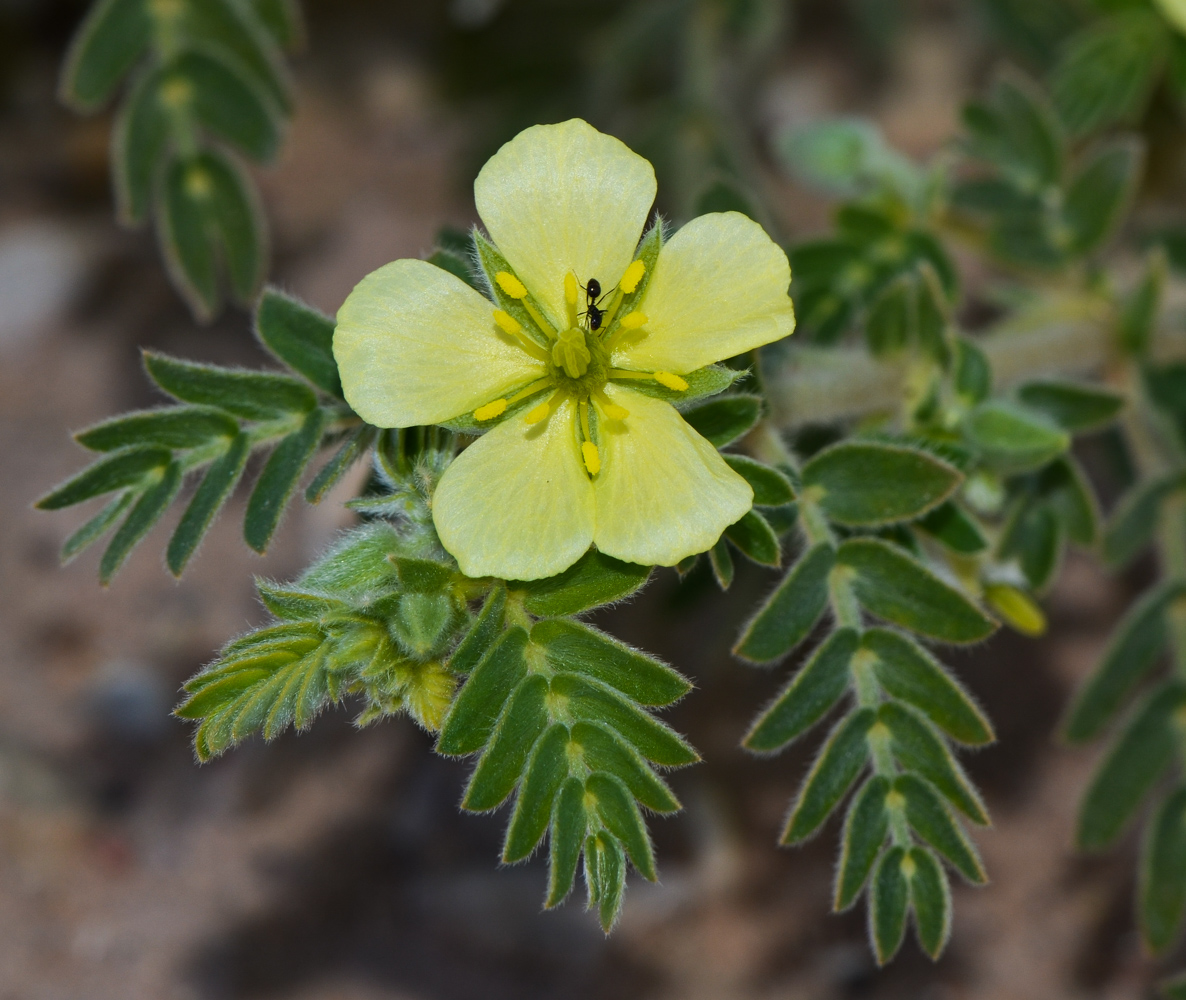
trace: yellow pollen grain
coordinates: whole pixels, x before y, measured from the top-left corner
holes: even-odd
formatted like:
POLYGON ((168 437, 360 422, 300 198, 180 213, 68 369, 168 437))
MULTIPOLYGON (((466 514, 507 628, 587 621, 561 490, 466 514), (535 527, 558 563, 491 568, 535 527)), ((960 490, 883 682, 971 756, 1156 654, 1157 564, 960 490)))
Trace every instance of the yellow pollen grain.
POLYGON ((628 330, 632 330, 640 328, 648 322, 648 317, 643 313, 637 310, 629 313, 622 317, 620 321, 621 327, 628 330))
POLYGON ((688 389, 688 385, 687 381, 677 375, 664 371, 654 372, 654 379, 662 385, 674 391, 683 391, 688 389))
POLYGON ((623 292, 629 294, 634 292, 646 271, 646 265, 642 260, 636 259, 627 268, 619 284, 619 286, 623 292))
POLYGON ((518 278, 509 272, 505 271, 500 271, 495 276, 495 280, 504 293, 513 299, 521 300, 525 298, 527 294, 527 289, 518 278))
POLYGON ((516 336, 522 331, 522 327, 520 323, 508 313, 502 310, 494 310, 493 316, 496 323, 504 332, 511 336, 516 336))
POLYGON ((507 410, 508 404, 508 400, 504 398, 500 398, 495 400, 476 409, 473 413, 474 418, 479 421, 484 421, 492 419, 501 415, 507 410))
POLYGON ((575 274, 571 271, 564 276, 564 289, 566 302, 570 305, 577 305, 578 297, 579 286, 575 274))
POLYGON ((551 401, 550 399, 538 405, 528 412, 524 419, 526 424, 531 425, 538 423, 546 419, 549 414, 551 406, 551 401))
POLYGON ((599 473, 601 465, 598 449, 596 445, 589 441, 584 441, 581 447, 583 460, 586 468, 591 476, 595 476, 599 473))
POLYGON ((629 411, 623 407, 606 400, 601 403, 601 408, 608 418, 616 420, 625 420, 629 415, 629 411))

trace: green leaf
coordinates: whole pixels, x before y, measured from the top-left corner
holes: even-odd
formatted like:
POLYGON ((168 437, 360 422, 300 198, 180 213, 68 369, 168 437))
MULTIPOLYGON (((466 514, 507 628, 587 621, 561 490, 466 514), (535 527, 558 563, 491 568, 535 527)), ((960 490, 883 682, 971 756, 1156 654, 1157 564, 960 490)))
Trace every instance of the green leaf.
POLYGON ((1171 681, 1157 689, 1142 703, 1110 750, 1095 775, 1081 806, 1076 839, 1080 850, 1095 851, 1109 847, 1121 834, 1150 790, 1171 763, 1180 737, 1175 715, 1186 702, 1186 689, 1171 681))
POLYGON ((584 803, 585 791, 583 782, 579 778, 571 777, 566 780, 557 796, 551 819, 549 853, 549 884, 545 907, 550 909, 561 903, 571 890, 579 861, 588 824, 588 820, 584 803))
POLYGON ((639 590, 649 579, 651 568, 619 561, 592 549, 573 565, 559 575, 538 581, 515 582, 511 588, 511 596, 520 600, 527 612, 538 617, 556 617, 573 615, 624 599, 639 590))
POLYGON ((649 761, 661 766, 676 767, 695 763, 700 759, 695 751, 671 729, 609 688, 587 678, 571 674, 561 673, 554 676, 551 683, 551 695, 567 700, 567 709, 572 720, 602 724, 619 735, 649 761))
POLYGON ((771 752, 781 750, 822 718, 839 700, 848 688, 851 679, 850 662, 859 644, 856 630, 845 628, 832 633, 815 651, 811 657, 768 708, 755 721, 744 741, 746 748, 759 752, 771 752))
POLYGON ((1186 788, 1179 787, 1162 802, 1149 825, 1148 833, 1142 851, 1138 895, 1138 914, 1143 940, 1153 953, 1163 952, 1177 940, 1186 908, 1186 788))
POLYGON ((909 895, 915 918, 915 924, 919 942, 923 949, 933 960, 937 960, 950 937, 952 908, 949 885, 946 876, 934 855, 924 848, 915 846, 909 849, 906 858, 906 865, 911 871, 909 879, 909 895))
POLYGON ((684 696, 691 688, 691 684, 674 669, 647 655, 618 642, 609 636, 591 627, 572 620, 553 619, 539 622, 532 627, 530 636, 533 646, 541 647, 548 663, 556 670, 588 676, 617 690, 634 701, 647 706, 666 706, 684 696))
POLYGON ((401 587, 407 591, 417 593, 440 593, 446 590, 459 579, 459 575, 452 564, 431 559, 424 559, 400 555, 394 555, 390 558, 395 566, 401 587))
POLYGON ((107 101, 121 80, 139 60, 149 44, 151 33, 151 23, 144 0, 100 0, 92 6, 72 39, 63 67, 59 87, 59 95, 62 101, 77 111, 86 112, 95 110, 107 101))
POLYGON ((306 501, 312 504, 317 504, 335 487, 358 460, 369 453, 378 435, 378 429, 368 425, 363 425, 349 435, 331 460, 324 465, 306 489, 305 496, 306 501))
POLYGON ((66 564, 105 534, 128 508, 136 497, 136 492, 129 490, 116 497, 93 517, 72 533, 63 544, 61 555, 62 564, 66 564))
POLYGON ((601 832, 588 838, 586 842, 586 872, 591 892, 590 904, 597 904, 600 924, 607 934, 613 928, 619 914, 625 886, 625 865, 622 850, 616 838, 601 832))
POLYGON ((835 562, 836 554, 831 544, 821 543, 808 550, 790 570, 784 579, 744 628, 733 650, 735 655, 755 663, 768 663, 777 660, 791 652, 809 633, 822 614, 828 601, 828 575, 835 562))
POLYGON ((639 754, 606 727, 591 722, 578 722, 572 728, 572 743, 579 747, 585 763, 591 770, 607 772, 619 778, 643 806, 660 813, 672 813, 682 808, 668 786, 655 773, 639 754))
POLYGON ((250 77, 243 74, 233 60, 226 57, 215 48, 196 48, 183 51, 162 69, 157 89, 159 104, 169 107, 171 97, 177 104, 177 112, 186 113, 213 135, 230 144, 255 161, 268 162, 274 158, 280 147, 284 114, 273 98, 250 77))
POLYGON ((548 693, 548 683, 545 678, 537 675, 525 678, 514 692, 498 720, 491 741, 480 758, 464 794, 462 806, 469 811, 480 812, 496 808, 509 796, 519 781, 533 747, 547 726, 546 700, 548 693))
POLYGON ((1117 713, 1138 685, 1154 669, 1168 642, 1168 633, 1164 615, 1169 604, 1186 594, 1186 583, 1166 582, 1148 592, 1130 608, 1114 630, 1108 646, 1099 664, 1078 693, 1063 725, 1063 736, 1068 742, 1081 743, 1094 738, 1117 713))
POLYGON ((865 192, 871 188, 884 189, 910 196, 922 185, 921 171, 910 161, 888 145, 876 124, 861 118, 833 118, 787 131, 776 140, 775 152, 790 170, 808 183, 842 197, 851 197, 865 192))
POLYGON ((636 870, 645 878, 653 882, 657 879, 653 850, 645 825, 631 795, 624 784, 615 776, 602 773, 593 773, 586 780, 586 793, 594 799, 598 815, 605 826, 622 844, 636 870))
POLYGON ((258 19, 265 27, 278 44, 288 49, 297 49, 303 44, 305 36, 305 28, 300 8, 296 0, 250 0, 251 7, 258 19))
POLYGON ((257 579, 256 588, 262 602, 275 617, 283 621, 320 621, 328 616, 335 617, 349 613, 351 609, 347 602, 322 594, 312 593, 257 579))
POLYGON ((869 930, 878 964, 885 965, 896 953, 904 937, 910 894, 908 880, 903 870, 906 852, 902 846, 890 847, 882 856, 874 873, 871 885, 869 904, 869 930))
POLYGON ((220 410, 204 407, 172 407, 131 413, 102 422, 75 434, 75 441, 92 451, 109 452, 125 447, 156 446, 172 449, 187 449, 200 447, 214 442, 221 438, 230 440, 238 435, 239 425, 233 418, 220 410))
POLYGON ((846 816, 841 843, 841 852, 836 873, 833 909, 838 912, 848 909, 857 899, 867 880, 887 836, 889 821, 885 803, 890 789, 889 780, 881 775, 871 776, 853 798, 846 816))
POLYGON ((905 774, 894 779, 893 789, 904 801, 905 815, 912 829, 928 844, 951 863, 970 883, 979 885, 987 881, 987 876, 973 845, 938 795, 925 781, 915 775, 905 774))
POLYGON ((914 282, 909 276, 902 276, 885 287, 874 300, 869 310, 865 325, 865 333, 870 349, 874 356, 881 357, 903 349, 916 340, 917 317, 914 282))
POLYGON ((569 736, 568 728, 561 724, 555 724, 538 740, 529 762, 508 829, 502 855, 503 863, 513 863, 530 856, 549 825, 555 799, 568 775, 567 749, 569 736))
POLYGON ((154 446, 145 446, 112 453, 98 460, 78 474, 37 501, 35 505, 40 510, 56 510, 65 508, 114 491, 144 485, 155 474, 170 464, 172 456, 168 449, 154 446))
POLYGON ((1123 219, 1139 185, 1144 165, 1144 147, 1138 139, 1130 138, 1113 141, 1099 148, 1072 179, 1067 189, 1063 206, 1063 218, 1069 233, 1066 248, 1073 255, 1087 255, 1102 247, 1123 219))
POLYGON ((971 104, 964 111, 964 123, 972 133, 968 151, 974 156, 993 162, 1022 190, 1035 193, 1060 182, 1063 166, 1063 138, 1053 111, 1041 90, 1030 79, 1015 71, 1009 71, 997 79, 991 93, 991 105, 971 104))
POLYGON ((964 434, 969 443, 983 453, 986 462, 1000 471, 1014 473, 1037 468, 1066 451, 1070 445, 1070 435, 1056 426, 1043 415, 1004 400, 994 400, 980 404, 966 416, 963 426, 964 434))
POLYGON ((427 258, 428 262, 452 274, 477 290, 481 291, 473 272, 468 258, 452 251, 447 249, 438 249, 427 258))
POLYGON ((973 405, 983 402, 991 393, 993 381, 991 366, 986 355, 981 348, 966 338, 957 338, 954 382, 956 391, 966 403, 973 405))
POLYGON ((721 590, 727 590, 732 583, 735 569, 733 559, 728 544, 723 536, 714 545, 708 554, 713 574, 721 590))
POLYGON ((849 570, 853 591, 858 601, 871 613, 909 630, 940 641, 963 644, 977 642, 986 638, 995 630, 996 624, 959 591, 939 578, 912 557, 890 543, 875 538, 853 538, 842 543, 837 553, 837 566, 849 570))
POLYGON ((1162 305, 1165 287, 1168 279, 1168 266, 1167 249, 1163 246, 1156 246, 1148 253, 1146 270, 1140 282, 1123 301, 1117 334, 1122 349, 1131 355, 1138 356, 1146 355, 1154 334, 1162 305))
POLYGON ((721 455, 729 466, 749 483, 754 493, 753 505, 758 506, 780 506, 792 502, 795 498, 794 487, 788 478, 778 470, 748 457, 731 453, 721 455))
POLYGON ((976 520, 957 503, 953 501, 948 501, 932 510, 916 523, 916 527, 924 531, 952 551, 960 555, 976 555, 988 548, 988 542, 976 520))
POLYGON ((317 388, 337 398, 343 398, 338 368, 332 352, 334 321, 313 308, 273 287, 264 290, 255 314, 255 328, 260 341, 280 360, 307 379, 317 388))
POLYGON ((806 777, 780 839, 785 846, 799 843, 811 836, 839 804, 868 762, 869 754, 867 735, 877 718, 872 708, 860 708, 844 718, 832 731, 806 777))
MULTIPOLYGON (((527 632, 520 627, 513 627, 505 632, 494 646, 489 649, 475 667, 453 703, 443 723, 436 748, 437 752, 446 755, 463 755, 475 752, 485 746, 509 697, 524 679, 527 671, 524 653, 528 639, 527 632)), ((459 650, 467 645, 468 636, 459 650)))
POLYGON ((724 448, 749 432, 761 417, 763 402, 761 396, 742 394, 731 394, 681 409, 681 417, 715 447, 724 448))
POLYGON ((1158 985, 1159 992, 1168 1000, 1186 1000, 1186 974, 1182 974, 1161 981, 1158 985))
POLYGON ((1023 503, 1019 505, 1006 525, 998 546, 998 557, 1002 562, 1015 558, 1030 586, 1040 595, 1056 577, 1064 552, 1064 531, 1061 521, 1050 507, 1042 503, 1023 503))
POLYGON ((1168 34, 1163 22, 1150 10, 1129 10, 1105 18, 1075 34, 1068 42, 1052 75, 1051 86, 1055 104, 1062 120, 1073 135, 1078 136, 1117 122, 1133 122, 1142 113, 1166 58, 1168 34))
POLYGON ((1186 469, 1140 482, 1121 499, 1113 513, 1105 531, 1102 550, 1105 562, 1114 569, 1122 568, 1138 556, 1152 541, 1161 506, 1171 495, 1186 488, 1186 469))
POLYGON ((871 655, 873 670, 878 682, 889 695, 914 706, 951 737, 967 745, 984 745, 996 739, 990 724, 969 693, 924 649, 907 637, 888 629, 870 628, 862 634, 860 642, 863 655, 871 655))
POLYGON ((506 598, 505 588, 496 585, 489 593, 478 616, 448 660, 448 666, 453 673, 463 675, 470 674, 494 644, 503 627, 506 598))
POLYGON ((309 413, 301 427, 281 440, 272 452, 259 477, 248 501, 244 527, 244 537, 250 547, 261 554, 265 552, 301 475, 320 445, 325 416, 321 409, 315 409, 309 413))
POLYGON ((1026 406, 1044 413, 1065 430, 1075 433, 1098 429, 1111 423, 1121 411, 1126 401, 1124 396, 1093 386, 1064 381, 1043 380, 1025 383, 1018 390, 1018 398, 1026 406))
POLYGON ((219 271, 224 268, 235 298, 244 304, 253 300, 265 276, 267 257, 264 217, 254 187, 238 165, 223 154, 207 149, 188 159, 179 159, 167 166, 156 209, 158 240, 171 277, 199 320, 208 320, 220 310, 222 300, 219 283, 219 271))
POLYGON ((842 442, 815 455, 802 469, 803 489, 814 497, 831 520, 847 526, 877 526, 917 518, 944 501, 958 488, 963 478, 958 470, 930 453, 907 447, 867 442, 842 442))
POLYGON ((750 510, 738 521, 726 527, 724 534, 741 552, 753 561, 762 565, 777 567, 781 561, 781 548, 778 537, 763 517, 754 510, 750 510))
POLYGON ((1069 540, 1084 547, 1095 546, 1099 532, 1099 513, 1097 500, 1085 474, 1076 462, 1067 455, 1047 465, 1038 475, 1037 488, 1045 503, 1055 511, 1069 540))
POLYGON ((146 370, 155 383, 168 394, 182 401, 219 408, 246 420, 266 420, 294 414, 306 414, 317 406, 316 397, 308 387, 295 379, 277 374, 223 368, 186 361, 145 350, 144 361, 146 370))
POLYGON ((226 452, 212 463, 194 494, 170 540, 166 555, 167 566, 174 576, 180 576, 221 508, 234 489, 243 471, 250 452, 250 440, 246 434, 240 432, 230 443, 226 452))
POLYGON ((892 751, 904 770, 915 772, 928 781, 949 801, 972 821, 980 825, 988 825, 988 815, 978 794, 943 740, 924 719, 913 711, 895 702, 885 702, 878 709, 878 720, 892 735, 892 751))
POLYGON ((109 543, 100 562, 99 578, 102 584, 107 585, 133 549, 167 510, 180 488, 183 478, 180 466, 177 462, 171 462, 162 472, 158 482, 145 489, 109 543))
POLYGON ((163 70, 158 68, 139 75, 117 114, 111 138, 111 170, 119 220, 128 225, 135 225, 144 221, 150 209, 161 166, 176 126, 176 117, 162 100, 161 83, 163 70))
POLYGON ((333 547, 302 574, 299 580, 301 585, 313 589, 320 589, 343 596, 350 595, 362 598, 371 593, 386 593, 392 586, 397 572, 390 557, 401 550, 402 540, 393 526, 388 522, 376 521, 345 533, 333 547))

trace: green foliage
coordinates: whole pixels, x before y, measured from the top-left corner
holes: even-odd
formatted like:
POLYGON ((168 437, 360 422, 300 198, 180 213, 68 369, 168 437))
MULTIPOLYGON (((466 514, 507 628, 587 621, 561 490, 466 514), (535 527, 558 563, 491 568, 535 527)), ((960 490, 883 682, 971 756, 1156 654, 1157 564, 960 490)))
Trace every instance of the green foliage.
POLYGON ((255 188, 238 157, 265 164, 276 157, 291 108, 282 51, 300 43, 300 13, 286 0, 248 3, 237 0, 97 0, 80 25, 63 66, 59 87, 60 98, 77 112, 93 113, 108 103, 129 74, 134 74, 118 112, 112 142, 112 174, 120 221, 133 226, 155 217, 158 239, 172 280, 198 319, 209 319, 221 310, 224 283, 238 302, 252 303, 267 271, 267 235, 255 188))

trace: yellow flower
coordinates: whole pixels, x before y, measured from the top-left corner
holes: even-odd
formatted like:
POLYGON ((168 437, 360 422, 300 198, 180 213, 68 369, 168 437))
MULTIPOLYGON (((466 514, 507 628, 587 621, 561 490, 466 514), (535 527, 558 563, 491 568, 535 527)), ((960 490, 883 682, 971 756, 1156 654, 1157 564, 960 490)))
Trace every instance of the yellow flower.
POLYGON ((496 306, 455 276, 423 260, 396 260, 364 278, 338 313, 333 346, 347 400, 360 416, 376 426, 401 427, 469 419, 483 434, 448 466, 433 496, 433 520, 441 540, 466 575, 528 580, 556 575, 592 546, 617 559, 647 565, 671 565, 709 547, 752 506, 752 490, 671 405, 706 366, 791 334, 794 327, 788 259, 757 224, 737 212, 701 215, 663 244, 660 226, 639 241, 657 189, 651 165, 620 142, 577 119, 560 124, 531 127, 503 146, 485 165, 474 184, 477 209, 494 245, 476 235, 496 306))

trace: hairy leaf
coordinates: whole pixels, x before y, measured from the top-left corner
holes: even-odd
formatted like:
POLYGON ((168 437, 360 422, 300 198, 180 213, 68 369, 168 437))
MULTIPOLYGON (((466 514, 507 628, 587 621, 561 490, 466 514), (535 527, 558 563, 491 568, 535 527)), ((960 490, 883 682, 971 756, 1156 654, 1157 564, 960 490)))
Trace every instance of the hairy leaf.
POLYGON ((746 434, 757 422, 761 415, 763 403, 760 396, 741 394, 729 394, 682 409, 681 414, 685 421, 717 448, 725 447, 746 434))
POLYGON ((1163 801, 1152 818, 1142 851, 1138 895, 1138 913, 1142 936, 1149 949, 1155 953, 1162 952, 1177 940, 1186 908, 1186 788, 1179 787, 1163 801))
POLYGON ((804 782, 781 837, 781 842, 788 845, 798 843, 812 835, 839 804, 868 762, 869 750, 866 735, 877 719, 871 708, 862 708, 850 714, 835 727, 825 743, 804 782))
POLYGON ((258 337, 275 356, 310 381, 314 386, 335 397, 342 398, 341 382, 332 350, 334 321, 302 302, 271 286, 264 290, 255 314, 255 326, 258 337))
POLYGON ((896 954, 904 936, 910 897, 910 889, 907 877, 903 870, 906 857, 906 849, 896 845, 885 852, 878 863, 872 879, 869 903, 869 930, 878 964, 883 966, 896 954))
POLYGON ((889 821, 885 802, 890 789, 890 782, 885 776, 877 775, 870 777, 853 798, 847 814, 841 841, 841 853, 837 867, 833 909, 839 912, 847 909, 855 902, 864 886, 883 846, 888 832, 889 821))
POLYGON ((559 575, 538 581, 516 582, 511 587, 511 597, 522 600, 524 610, 538 617, 555 617, 573 615, 625 598, 640 589, 649 579, 651 568, 617 560, 592 549, 573 565, 559 575))
POLYGON ((828 599, 827 579, 836 559, 835 549, 825 542, 808 550, 790 570, 784 579, 745 627, 734 648, 735 655, 757 663, 767 663, 777 660, 791 652, 807 635, 823 613, 828 599))
POLYGON ((920 837, 948 861, 972 884, 982 884, 988 879, 973 845, 938 795, 927 782, 915 775, 905 773, 894 780, 893 789, 905 801, 905 815, 910 825, 920 837))

